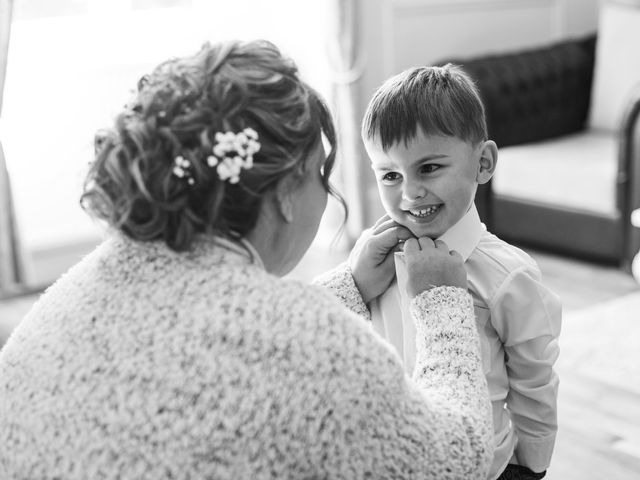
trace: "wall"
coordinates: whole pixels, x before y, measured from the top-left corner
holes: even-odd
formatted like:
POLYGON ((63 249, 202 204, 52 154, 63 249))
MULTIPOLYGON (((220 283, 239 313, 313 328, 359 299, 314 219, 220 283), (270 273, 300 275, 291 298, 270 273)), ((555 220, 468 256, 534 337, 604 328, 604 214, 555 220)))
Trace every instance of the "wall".
MULTIPOLYGON (((411 66, 429 64, 445 58, 457 57, 462 58, 538 46, 573 37, 578 37, 594 32, 597 26, 598 0, 360 0, 360 52, 364 69, 358 84, 359 99, 357 109, 360 119, 372 93, 383 80, 411 66)), ((364 150, 360 161, 367 180, 364 195, 364 216, 371 224, 382 212, 364 150)))

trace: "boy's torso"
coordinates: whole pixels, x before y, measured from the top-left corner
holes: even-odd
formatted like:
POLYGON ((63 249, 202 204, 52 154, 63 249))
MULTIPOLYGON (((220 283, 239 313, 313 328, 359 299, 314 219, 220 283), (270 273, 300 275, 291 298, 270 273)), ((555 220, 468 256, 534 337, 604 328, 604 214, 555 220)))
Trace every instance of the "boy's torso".
MULTIPOLYGON (((498 333, 491 323, 491 311, 495 306, 495 298, 504 288, 508 288, 508 278, 515 270, 524 270, 534 278, 539 278, 538 267, 531 257, 517 247, 513 246, 485 230, 481 233, 478 243, 465 261, 465 267, 467 272, 468 290, 473 299, 477 325, 481 338, 483 362, 486 374, 491 370, 495 370, 495 361, 491 361, 492 356, 502 364, 503 347, 498 333)), ((407 349, 401 340, 403 328, 407 329, 412 321, 409 316, 408 300, 403 288, 399 288, 405 281, 406 270, 400 258, 396 255, 396 264, 397 278, 381 296, 371 302, 370 307, 374 328, 394 345, 405 361, 407 372, 411 374, 413 366, 405 354, 407 349), (406 321, 400 322, 396 320, 404 316, 406 321), (394 328, 395 323, 398 328, 394 328)))
MULTIPOLYGON (((472 296, 481 345, 481 352, 484 371, 487 378, 493 410, 495 442, 494 464, 491 469, 492 473, 501 471, 512 457, 517 441, 505 403, 509 389, 509 380, 505 363, 504 340, 501 336, 501 328, 493 324, 492 310, 499 308, 498 301, 510 288, 510 278, 518 271, 539 281, 540 275, 537 265, 529 255, 488 232, 480 222, 474 207, 466 220, 467 224, 448 238, 443 238, 451 250, 459 250, 465 260, 469 292, 472 296)), ((388 290, 370 304, 374 329, 394 346, 404 361, 407 374, 411 376, 415 365, 415 328, 409 312, 409 301, 403 288, 399 288, 406 282, 406 271, 402 257, 397 254, 396 259, 397 280, 392 283, 388 290)), ((517 295, 523 292, 512 292, 517 295)))

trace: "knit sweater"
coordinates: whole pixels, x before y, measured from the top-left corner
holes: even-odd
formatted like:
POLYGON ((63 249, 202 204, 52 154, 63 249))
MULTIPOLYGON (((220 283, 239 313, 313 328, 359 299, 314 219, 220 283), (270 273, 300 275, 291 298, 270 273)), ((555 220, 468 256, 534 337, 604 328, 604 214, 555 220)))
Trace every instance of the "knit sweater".
POLYGON ((491 456, 491 420, 470 296, 455 288, 435 288, 417 297, 413 305, 419 332, 418 360, 422 372, 412 381, 405 376, 401 363, 391 347, 376 335, 363 316, 368 313, 348 271, 333 272, 322 280, 326 288, 277 278, 267 273, 245 252, 201 237, 188 253, 175 253, 160 242, 137 242, 116 235, 103 243, 47 290, 17 327, 0 354, 0 479, 231 479, 484 478, 491 456), (348 307, 342 306, 330 290, 334 290, 348 307))

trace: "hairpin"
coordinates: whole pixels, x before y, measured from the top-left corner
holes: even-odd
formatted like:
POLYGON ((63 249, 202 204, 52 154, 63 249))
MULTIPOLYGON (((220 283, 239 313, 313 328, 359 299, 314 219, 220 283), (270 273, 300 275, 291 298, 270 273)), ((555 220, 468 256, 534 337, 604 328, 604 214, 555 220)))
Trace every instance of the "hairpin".
MULTIPOLYGON (((238 183, 241 171, 251 169, 253 165, 253 157, 260 149, 261 145, 258 139, 258 133, 253 129, 249 127, 237 133, 229 131, 215 133, 214 137, 215 143, 212 148, 212 152, 206 159, 207 165, 211 168, 215 167, 219 178, 223 181, 227 180, 232 184, 238 183)), ((179 154, 174 160, 173 173, 177 178, 186 178, 189 185, 196 184, 191 172, 191 162, 179 154)))

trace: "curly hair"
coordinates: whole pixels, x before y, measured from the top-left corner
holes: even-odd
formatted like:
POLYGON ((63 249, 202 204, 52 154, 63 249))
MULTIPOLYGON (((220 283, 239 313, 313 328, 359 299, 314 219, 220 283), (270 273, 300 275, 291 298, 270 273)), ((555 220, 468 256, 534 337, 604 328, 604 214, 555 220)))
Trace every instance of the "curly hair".
POLYGON ((167 60, 140 80, 135 98, 116 118, 113 128, 96 134, 96 155, 86 178, 80 203, 87 212, 134 239, 143 241, 162 240, 175 251, 187 251, 198 233, 212 233, 234 238, 243 237, 255 227, 264 196, 289 174, 300 180, 306 172, 308 155, 325 137, 330 149, 323 167, 323 183, 326 190, 346 208, 343 200, 328 181, 336 156, 336 132, 329 109, 318 93, 299 78, 298 67, 271 43, 262 41, 207 44, 195 55, 167 60), (214 144, 216 132, 240 131, 248 127, 259 133, 261 149, 255 154, 253 168, 242 171, 239 183, 224 182, 206 162, 214 144), (191 163, 192 185, 173 175, 174 159, 179 155, 191 163))
POLYGON ((464 141, 476 143, 487 139, 487 130, 484 106, 476 86, 470 76, 466 74, 462 68, 451 64, 440 67, 414 67, 388 79, 374 94, 364 114, 361 133, 364 140, 377 138, 385 151, 399 141, 409 141, 415 137, 419 126, 425 134, 437 134, 457 137, 464 141))

